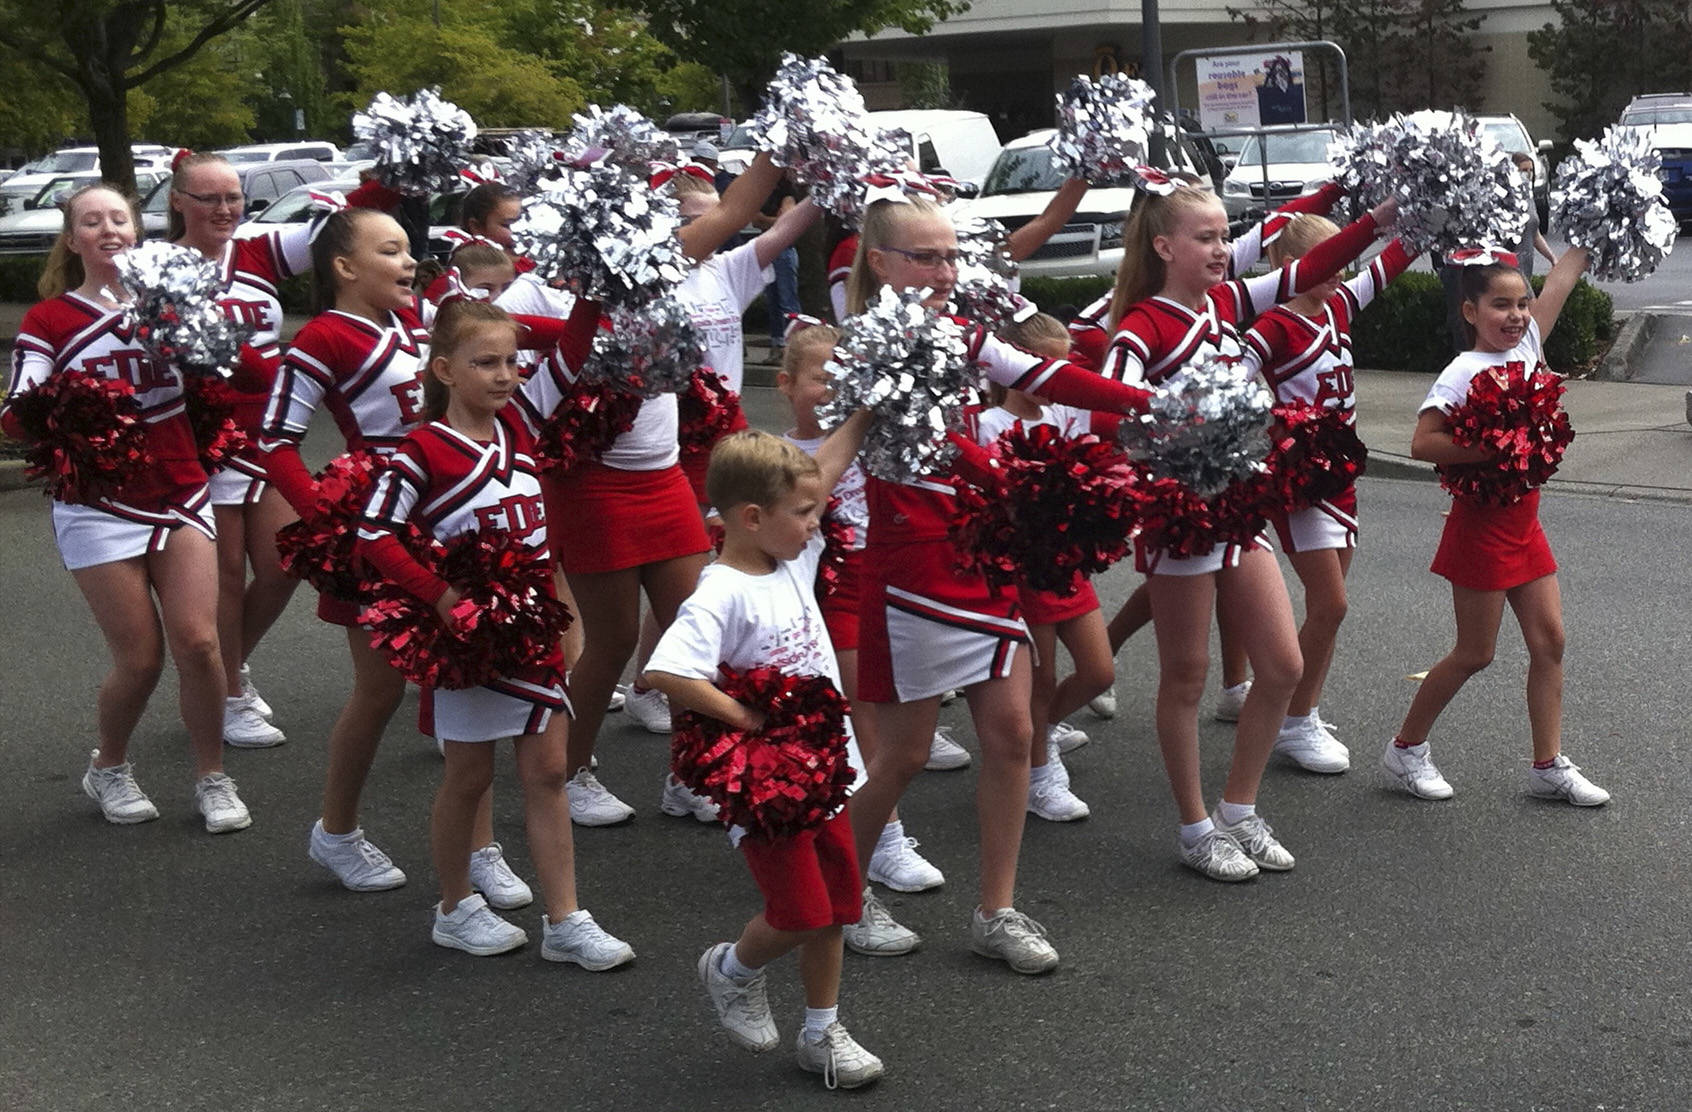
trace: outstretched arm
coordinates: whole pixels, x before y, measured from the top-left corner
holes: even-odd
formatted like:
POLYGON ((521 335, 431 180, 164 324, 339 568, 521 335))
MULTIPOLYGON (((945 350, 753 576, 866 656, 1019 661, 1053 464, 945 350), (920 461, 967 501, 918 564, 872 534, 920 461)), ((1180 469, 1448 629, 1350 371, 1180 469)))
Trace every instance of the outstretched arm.
POLYGON ((1018 262, 1030 257, 1073 217, 1088 188, 1086 179, 1072 178, 1066 180, 1055 193, 1043 211, 1035 218, 1009 234, 1008 245, 1011 258, 1018 262))
POLYGON ((1554 327, 1564 305, 1589 264, 1589 250, 1572 246, 1557 262, 1548 274, 1539 294, 1532 303, 1532 316, 1539 327, 1541 336, 1548 336, 1554 327))
POLYGON ((687 255, 696 260, 708 257, 751 220, 759 211, 780 180, 783 170, 772 161, 768 152, 759 153, 748 169, 729 185, 718 205, 680 229, 678 236, 687 255))

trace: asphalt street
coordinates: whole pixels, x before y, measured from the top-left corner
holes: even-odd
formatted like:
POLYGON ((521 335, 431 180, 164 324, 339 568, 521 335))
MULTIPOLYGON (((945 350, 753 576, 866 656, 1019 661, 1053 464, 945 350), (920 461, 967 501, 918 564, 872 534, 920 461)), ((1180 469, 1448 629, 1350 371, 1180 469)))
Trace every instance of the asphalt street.
MULTIPOLYGON (((1682 1107, 1692 1052, 1687 936, 1686 685, 1689 507, 1547 494, 1542 513, 1562 563, 1569 635, 1566 749, 1616 800, 1596 812, 1536 801, 1523 792, 1529 732, 1520 694, 1526 657, 1508 620, 1495 665, 1459 697, 1435 735, 1435 751, 1458 796, 1434 805, 1386 789, 1376 764, 1421 672, 1450 645, 1449 592, 1427 570, 1446 500, 1431 482, 1366 480, 1352 609, 1323 711, 1353 748, 1354 771, 1334 779, 1273 767, 1261 803, 1299 867, 1234 888, 1202 880, 1175 863, 1173 814, 1150 723, 1155 658, 1146 638, 1119 658, 1121 714, 1108 723, 1081 715, 1094 741, 1070 758, 1074 783, 1094 817, 1068 827, 1030 821, 1018 903, 1048 927, 1064 961, 1052 976, 1027 980, 969 953, 964 932, 974 893, 973 772, 925 774, 905 800, 908 827, 949 877, 944 889, 888 901, 927 943, 907 959, 848 958, 842 1018, 887 1064, 887 1078, 864 1094, 827 1094, 782 1051, 755 1057, 728 1044, 694 980, 698 952, 733 933, 756 903, 749 877, 718 831, 656 812, 667 742, 611 716, 601 750, 603 779, 641 811, 627 827, 577 832, 583 903, 639 951, 632 968, 598 975, 541 961, 536 943, 512 956, 481 960, 431 945, 427 812, 440 764, 406 704, 389 730, 367 791, 364 826, 412 876, 408 887, 376 896, 346 893, 304 856, 317 808, 326 734, 348 688, 343 642, 299 598, 253 659, 255 677, 291 740, 281 749, 228 755, 256 820, 248 832, 212 838, 199 829, 169 672, 134 741, 137 771, 164 817, 141 827, 108 826, 79 790, 104 654, 89 616, 52 549, 44 498, 30 490, 0 495, 0 561, 8 603, 0 638, 10 678, 0 689, 0 892, 0 1107, 21 1112, 91 1109, 795 1109, 839 1106, 884 1109, 1660 1109, 1682 1107)), ((515 867, 531 878, 512 768, 502 762, 495 822, 515 867)), ((789 962, 772 971, 772 1001, 786 1041, 801 1015, 797 973, 789 962)), ((1204 724, 1206 783, 1218 791, 1230 749, 1229 728, 1204 724)), ((1098 583, 1108 608, 1125 596, 1134 576, 1119 568, 1098 583)), ((945 714, 969 738, 959 703, 945 714)), ((514 913, 534 935, 539 911, 514 913)))

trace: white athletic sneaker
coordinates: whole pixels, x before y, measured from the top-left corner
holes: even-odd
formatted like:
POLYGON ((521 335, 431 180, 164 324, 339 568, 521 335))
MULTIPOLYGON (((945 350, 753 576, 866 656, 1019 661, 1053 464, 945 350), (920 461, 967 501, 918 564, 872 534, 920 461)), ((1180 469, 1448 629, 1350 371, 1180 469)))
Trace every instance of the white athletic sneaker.
POLYGON ((268 721, 272 720, 274 716, 273 709, 258 693, 251 679, 251 670, 248 664, 243 663, 240 668, 239 674, 242 696, 251 699, 253 707, 261 717, 268 721))
POLYGON ((951 727, 941 726, 936 729, 931 741, 929 756, 924 766, 927 770, 946 771, 961 769, 970 765, 972 758, 970 752, 954 740, 951 727))
POLYGON ((1563 799, 1576 806, 1600 806, 1610 801, 1610 793, 1589 781, 1566 756, 1559 754, 1551 767, 1543 769, 1529 767, 1529 788, 1531 794, 1542 798, 1563 799))
POLYGON ((1425 741, 1413 747, 1399 747, 1394 740, 1388 740, 1382 759, 1383 766, 1396 780, 1412 794, 1422 799, 1433 800, 1450 799, 1454 793, 1452 787, 1440 773, 1431 758, 1429 743, 1425 741))
POLYGON ((268 748, 283 744, 286 740, 285 734, 266 719, 257 708, 254 696, 243 695, 236 698, 226 698, 223 716, 222 736, 225 743, 237 748, 268 748))
POLYGON ((691 817, 701 823, 714 823, 718 821, 718 807, 713 801, 694 792, 670 773, 666 777, 659 808, 663 814, 679 817, 691 817))
POLYGON ((533 903, 533 894, 529 886, 515 874, 504 859, 501 845, 495 842, 472 852, 470 859, 469 878, 472 888, 483 894, 489 904, 495 908, 505 910, 520 908, 533 903))
POLYGON ((667 734, 672 732, 672 721, 670 708, 664 695, 655 689, 640 691, 631 687, 626 695, 624 709, 628 716, 650 733, 667 734))
POLYGON ((1065 721, 1047 725, 1047 738, 1049 742, 1055 743, 1060 753, 1067 753, 1086 745, 1090 739, 1085 732, 1065 721))
POLYGON ((1332 735, 1313 713, 1301 718, 1289 718, 1284 721, 1273 748, 1273 753, 1286 757, 1307 771, 1326 774, 1341 774, 1350 768, 1349 750, 1332 735))
POLYGON ((1214 710, 1214 717, 1217 721, 1228 722, 1237 722, 1247 696, 1251 688, 1251 679, 1236 685, 1223 687, 1214 710))
POLYGON ((747 1049, 758 1052, 774 1049, 779 1043, 779 1036, 767 1001, 767 980, 763 969, 747 984, 737 983, 721 970, 723 958, 732 948, 733 943, 723 942, 708 948, 697 961, 698 976, 722 1024, 734 1042, 747 1049))
POLYGON ((1254 813, 1236 824, 1224 823, 1219 810, 1211 815, 1217 830, 1232 839, 1249 859, 1262 870, 1289 871, 1294 867, 1295 858, 1273 835, 1272 829, 1260 815, 1254 813))
POLYGON ((621 711, 625 708, 629 687, 623 684, 616 684, 608 700, 607 713, 613 713, 621 711))
POLYGON ((913 931, 896 922, 889 911, 867 885, 863 893, 863 909, 859 922, 843 927, 844 944, 857 953, 872 956, 895 956, 910 953, 920 946, 920 937, 913 931))
POLYGON ((527 936, 525 931, 494 913, 480 894, 472 894, 459 902, 451 914, 444 914, 439 903, 435 906, 432 940, 438 945, 463 951, 476 956, 489 956, 509 952, 526 944, 527 936))
POLYGON ((1027 810, 1040 818, 1053 822, 1070 822, 1087 818, 1091 814, 1088 805, 1074 794, 1066 783, 1054 776, 1040 782, 1030 782, 1027 801, 1027 810))
POLYGON ((961 689, 949 689, 941 695, 941 705, 945 706, 949 705, 957 699, 963 693, 961 689))
POLYGON ((1025 914, 1012 908, 1006 908, 987 918, 978 910, 973 913, 970 931, 970 947, 977 954, 1006 962, 1015 972, 1031 975, 1049 972, 1059 964, 1058 954, 1046 938, 1045 928, 1025 914))
POLYGON ((916 851, 918 840, 908 836, 890 840, 884 838, 877 843, 868 866, 868 879, 896 891, 907 893, 922 891, 940 887, 945 881, 941 871, 916 851))
POLYGON ((1114 685, 1103 693, 1089 701, 1089 708, 1093 714, 1106 720, 1112 718, 1117 714, 1118 706, 1116 689, 1114 685))
POLYGON ((403 886, 408 878, 385 853, 368 841, 361 828, 344 837, 332 836, 325 831, 320 818, 312 827, 307 853, 310 859, 333 872, 346 889, 361 892, 385 891, 403 886))
POLYGON ((605 931, 585 909, 579 909, 554 924, 543 914, 542 958, 549 961, 574 963, 589 971, 605 971, 634 961, 635 953, 630 945, 605 931))
POLYGON ((583 769, 567 782, 566 787, 572 823, 584 826, 606 826, 619 824, 633 818, 636 811, 608 790, 589 769, 583 769))
POLYGON ((1061 750, 1056 742, 1048 738, 1046 743, 1047 765, 1055 770, 1053 774, 1054 780, 1067 789, 1070 784, 1070 774, 1062 758, 1061 750))
POLYGON ((1251 860, 1233 838, 1219 829, 1215 829, 1203 836, 1191 846, 1178 842, 1183 864, 1211 879, 1226 882, 1236 882, 1248 880, 1258 875, 1258 865, 1251 860))
POLYGON ((883 1075, 884 1067, 880 1059, 857 1043, 838 1021, 826 1027, 820 1042, 809 1041, 803 1028, 799 1031, 796 1044, 796 1059, 801 1069, 822 1075, 826 1088, 832 1090, 837 1088, 854 1089, 874 1082, 883 1075))
POLYGON ((115 824, 135 824, 159 819, 159 811, 140 788, 134 777, 132 765, 128 762, 106 768, 96 768, 92 762, 100 755, 97 749, 91 752, 90 763, 81 782, 85 794, 100 805, 104 819, 115 824))
POLYGON ((252 825, 252 819, 249 810, 239 797, 235 782, 224 772, 213 772, 200 779, 195 786, 197 806, 204 819, 205 829, 213 834, 239 831, 252 825))

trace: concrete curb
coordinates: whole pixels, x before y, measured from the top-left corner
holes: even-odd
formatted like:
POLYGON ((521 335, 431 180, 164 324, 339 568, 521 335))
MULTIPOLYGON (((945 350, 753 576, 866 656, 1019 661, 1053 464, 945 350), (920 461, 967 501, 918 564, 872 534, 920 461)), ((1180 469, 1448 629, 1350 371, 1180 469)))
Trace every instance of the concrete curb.
MULTIPOLYGON (((1554 478, 1541 488, 1550 494, 1575 494, 1632 501, 1645 501, 1684 504, 1692 504, 1692 487, 1685 488, 1626 485, 1554 478)), ((1403 456, 1370 452, 1364 479, 1373 479, 1438 482, 1438 475, 1433 466, 1403 456)))
POLYGON ((1626 318, 1611 347, 1599 364, 1594 374, 1595 379, 1611 381, 1629 381, 1634 377, 1633 365, 1655 332, 1660 318, 1658 314, 1637 311, 1626 318))

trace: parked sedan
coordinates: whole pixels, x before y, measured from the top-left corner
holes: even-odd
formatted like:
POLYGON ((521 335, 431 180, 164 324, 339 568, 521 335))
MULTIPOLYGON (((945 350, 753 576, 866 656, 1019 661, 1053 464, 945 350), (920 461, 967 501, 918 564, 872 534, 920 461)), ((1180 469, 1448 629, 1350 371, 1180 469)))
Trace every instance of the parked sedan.
MULTIPOLYGON (((244 215, 250 218, 264 211, 280 197, 299 186, 321 182, 330 177, 322 162, 306 159, 248 163, 234 166, 246 199, 244 215)), ((145 197, 142 208, 143 226, 148 237, 162 237, 168 232, 170 180, 168 176, 145 197)))
POLYGON ((1222 201, 1230 222, 1254 219, 1300 196, 1314 191, 1333 174, 1327 151, 1336 138, 1333 130, 1321 129, 1296 131, 1271 126, 1262 133, 1246 137, 1235 164, 1223 180, 1222 201))
MULTIPOLYGON (((0 218, 0 255, 21 255, 44 254, 49 251, 63 224, 63 214, 59 206, 72 193, 83 186, 100 180, 98 172, 87 171, 53 176, 18 208, 0 218)), ((145 190, 153 186, 164 175, 161 171, 136 169, 137 190, 145 190)))

